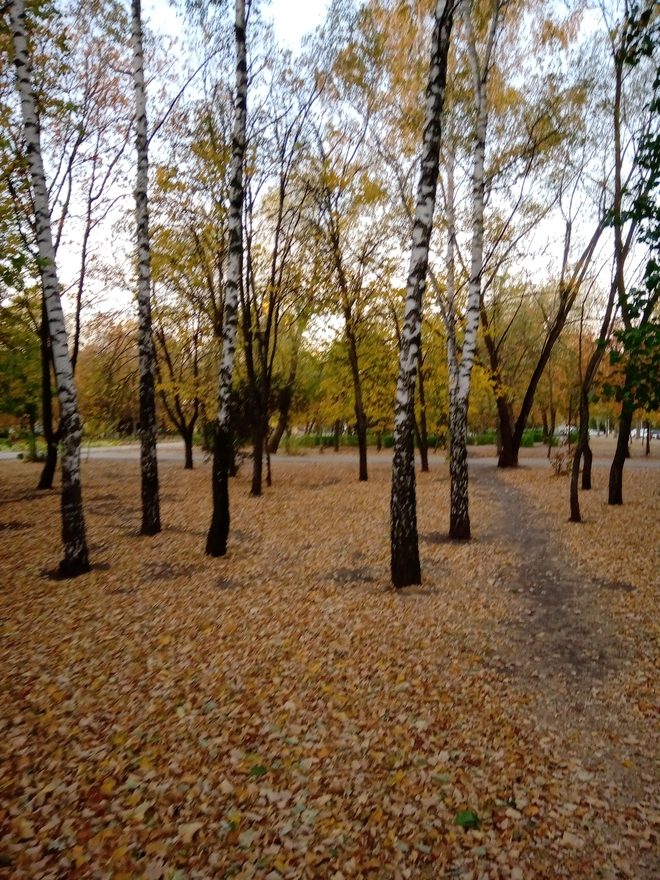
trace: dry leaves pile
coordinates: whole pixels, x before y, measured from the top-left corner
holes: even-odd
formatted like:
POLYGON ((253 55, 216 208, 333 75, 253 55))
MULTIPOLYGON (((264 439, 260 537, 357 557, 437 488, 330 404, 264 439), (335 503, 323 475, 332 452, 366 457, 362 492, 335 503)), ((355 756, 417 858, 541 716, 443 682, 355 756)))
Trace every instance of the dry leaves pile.
POLYGON ((2 464, 0 522, 2 585, 0 612, 0 877, 25 878, 332 878, 649 878, 657 874, 658 813, 653 813, 654 693, 653 597, 658 493, 650 493, 648 472, 626 474, 627 506, 616 512, 591 508, 579 539, 565 525, 566 482, 523 471, 500 478, 525 515, 542 518, 556 556, 631 586, 585 597, 591 609, 581 639, 588 641, 591 626, 616 632, 618 657, 607 657, 602 672, 571 670, 545 650, 538 613, 521 587, 520 557, 526 550, 503 520, 492 483, 476 474, 471 512, 476 537, 468 546, 445 542, 448 501, 446 466, 438 465, 417 483, 425 586, 397 594, 388 587, 389 470, 374 466, 369 484, 358 484, 352 465, 275 462, 275 486, 261 499, 248 498, 247 471, 232 486, 233 530, 229 557, 210 561, 202 553, 209 512, 209 466, 188 473, 168 463, 161 467, 163 533, 155 538, 139 538, 137 463, 88 462, 83 480, 94 572, 71 582, 54 582, 42 574, 58 562, 58 498, 33 492, 36 472, 21 463, 2 464), (608 529, 614 520, 622 538, 616 545, 608 529))

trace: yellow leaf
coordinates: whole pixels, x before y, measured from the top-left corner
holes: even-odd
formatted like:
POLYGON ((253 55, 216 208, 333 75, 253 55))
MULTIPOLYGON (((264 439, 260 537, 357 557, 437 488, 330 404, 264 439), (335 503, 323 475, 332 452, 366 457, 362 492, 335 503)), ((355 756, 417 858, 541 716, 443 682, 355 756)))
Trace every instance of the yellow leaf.
POLYGON ((113 862, 119 862, 124 859, 128 851, 128 846, 122 845, 113 850, 110 859, 113 862))
POLYGON ((233 810, 227 814, 227 820, 237 827, 240 823, 242 818, 241 813, 237 810, 233 810))
POLYGON ((77 845, 72 848, 71 855, 77 867, 81 867, 88 859, 83 849, 80 845, 77 845))
POLYGON ((112 778, 106 778, 101 786, 101 793, 105 795, 111 795, 114 791, 116 787, 116 780, 112 778))
POLYGON ((18 817, 12 821, 13 828, 19 839, 23 840, 32 839, 35 835, 32 824, 26 819, 21 817, 18 817))
POLYGON ((378 806, 373 812, 370 818, 370 822, 374 824, 381 824, 383 820, 384 816, 382 809, 378 806))
POLYGON ((178 826, 178 835, 184 844, 188 844, 192 843, 193 838, 195 835, 203 826, 203 822, 194 822, 190 823, 185 823, 178 826))

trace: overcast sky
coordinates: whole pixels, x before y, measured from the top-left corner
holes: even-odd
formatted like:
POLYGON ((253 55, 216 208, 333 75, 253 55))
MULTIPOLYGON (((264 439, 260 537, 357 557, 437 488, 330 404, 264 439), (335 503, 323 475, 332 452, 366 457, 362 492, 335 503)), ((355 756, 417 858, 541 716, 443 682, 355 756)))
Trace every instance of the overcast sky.
POLYGON ((322 22, 329 0, 271 0, 271 10, 275 24, 276 35, 281 43, 294 50, 298 48, 302 37, 322 22))
MULTIPOLYGON (((299 48, 302 37, 322 23, 329 0, 270 0, 270 13, 275 23, 275 29, 278 40, 285 46, 295 51, 299 48)), ((143 13, 146 21, 155 30, 175 35, 180 29, 173 6, 165 0, 144 0, 143 13)), ((268 15, 268 7, 264 10, 268 15)))

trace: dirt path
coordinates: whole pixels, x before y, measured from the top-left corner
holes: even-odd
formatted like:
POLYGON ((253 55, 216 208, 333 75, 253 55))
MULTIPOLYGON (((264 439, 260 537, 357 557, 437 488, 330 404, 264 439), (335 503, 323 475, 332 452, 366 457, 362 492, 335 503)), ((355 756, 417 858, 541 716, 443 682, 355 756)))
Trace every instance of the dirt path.
MULTIPOLYGON (((493 586, 523 601, 511 625, 504 668, 514 687, 524 693, 541 728, 567 744, 567 750, 592 772, 594 797, 637 819, 657 814, 655 787, 658 765, 647 727, 618 696, 633 680, 637 663, 636 646, 622 636, 602 597, 609 591, 634 592, 632 584, 586 575, 559 544, 557 525, 551 514, 532 506, 522 491, 509 483, 495 467, 471 472, 473 489, 498 513, 488 538, 511 548, 513 561, 500 567, 493 586)), ((633 872, 638 880, 660 876, 659 854, 641 850, 633 872)), ((607 830, 615 848, 621 840, 620 825, 607 830)))
POLYGON ((477 489, 498 512, 495 540, 511 547, 516 563, 502 567, 496 583, 500 588, 523 596, 528 612, 511 633, 512 646, 526 672, 545 681, 570 679, 577 692, 587 691, 600 679, 615 668, 621 659, 621 645, 611 622, 598 613, 598 593, 607 589, 630 591, 632 585, 583 576, 559 550, 550 515, 532 509, 521 492, 506 483, 496 468, 483 468, 473 474, 477 489))

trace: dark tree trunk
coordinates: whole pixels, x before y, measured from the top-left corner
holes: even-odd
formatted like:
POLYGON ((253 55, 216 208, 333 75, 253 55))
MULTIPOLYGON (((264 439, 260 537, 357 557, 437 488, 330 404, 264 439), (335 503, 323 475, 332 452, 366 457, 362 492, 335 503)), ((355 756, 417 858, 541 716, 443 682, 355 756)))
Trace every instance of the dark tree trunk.
POLYGON ((185 453, 185 460, 184 469, 193 469, 193 429, 183 432, 184 447, 185 453))
POLYGON ((610 471, 608 501, 608 505, 621 505, 623 501, 622 490, 623 472, 625 461, 628 456, 628 448, 633 416, 633 408, 629 402, 623 401, 619 423, 619 430, 616 449, 610 471))
POLYGON ((334 451, 339 452, 340 447, 341 425, 341 421, 337 418, 334 425, 334 451))
POLYGON ((499 425, 500 448, 498 458, 498 467, 502 468, 513 467, 517 467, 519 446, 516 445, 514 435, 509 409, 506 401, 503 397, 498 396, 496 401, 497 405, 499 425))
POLYGON ((645 455, 646 457, 650 456, 650 421, 646 419, 645 426, 645 455))
POLYGON ((58 454, 58 443, 51 432, 51 439, 47 440, 46 460, 42 469, 39 482, 37 488, 39 490, 48 490, 52 489, 55 474, 57 466, 58 454))
POLYGON ((206 553, 214 557, 224 556, 226 552, 230 523, 228 480, 233 454, 233 447, 230 433, 222 428, 217 428, 214 446, 212 492, 213 490, 213 510, 211 523, 207 537, 206 553))
POLYGON ((353 331, 351 310, 347 307, 345 311, 345 330, 348 346, 349 362, 352 374, 354 395, 354 408, 356 419, 356 432, 358 440, 359 462, 359 481, 368 481, 367 458, 367 419, 363 403, 361 381, 358 357, 357 342, 353 331))
POLYGON ((548 443, 550 438, 548 421, 547 412, 545 408, 541 409, 542 422, 542 426, 543 442, 548 443))
POLYGON ((570 522, 582 522, 580 510, 578 489, 581 458, 589 446, 589 435, 588 431, 589 411, 588 391, 583 385, 580 397, 579 414, 578 437, 573 459, 570 486, 570 522))
POLYGON ((364 411, 356 406, 356 413, 357 421, 356 428, 358 440, 359 452, 359 481, 368 481, 367 462, 367 419, 364 411))
POLYGON ((261 408, 261 402, 255 403, 254 414, 253 439, 253 459, 252 478, 250 494, 255 497, 261 496, 262 492, 263 456, 266 437, 265 432, 265 418, 261 408))
POLYGON ((424 378, 421 363, 421 345, 420 348, 420 366, 418 386, 419 390, 420 415, 418 423, 416 421, 417 431, 417 439, 420 456, 421 468, 421 472, 429 472, 428 449, 428 439, 425 398, 424 378))
POLYGON ((270 452, 268 442, 265 443, 266 467, 266 483, 268 488, 272 487, 272 482, 271 459, 270 452))
POLYGON ((460 403, 456 401, 450 409, 450 482, 451 489, 449 538, 456 540, 469 540, 471 536, 468 501, 467 433, 467 406, 465 402, 460 403))
POLYGON ((270 438, 268 445, 268 450, 271 455, 277 453, 281 440, 288 426, 289 413, 293 395, 293 388, 287 386, 280 391, 279 400, 279 415, 277 424, 270 438))
POLYGON ((582 452, 583 456, 582 485, 581 483, 581 489, 587 491, 592 489, 592 472, 593 454, 589 442, 588 435, 582 452))

